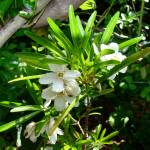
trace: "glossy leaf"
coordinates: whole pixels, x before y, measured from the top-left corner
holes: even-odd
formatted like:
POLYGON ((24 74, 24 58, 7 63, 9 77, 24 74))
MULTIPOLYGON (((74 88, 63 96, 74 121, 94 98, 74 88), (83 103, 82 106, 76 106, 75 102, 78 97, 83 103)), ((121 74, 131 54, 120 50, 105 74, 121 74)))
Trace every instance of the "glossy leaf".
POLYGON ((74 13, 74 10, 72 5, 70 5, 69 8, 69 23, 72 39, 74 44, 77 48, 79 42, 80 42, 82 35, 80 32, 78 25, 78 22, 74 13))
POLYGON ((56 54, 56 55, 65 57, 65 55, 62 51, 62 50, 58 48, 59 47, 54 44, 54 43, 47 39, 43 37, 41 37, 37 35, 32 32, 28 31, 25 31, 24 33, 33 40, 39 44, 46 48, 50 51, 53 53, 51 54, 56 54))
POLYGON ((0 105, 6 107, 11 108, 18 107, 24 104, 16 102, 4 101, 0 101, 0 105))
POLYGON ((107 26, 102 36, 101 40, 101 44, 104 43, 102 44, 107 44, 110 38, 111 37, 117 22, 119 18, 120 13, 118 12, 117 11, 113 17, 112 17, 107 26))
POLYGON ((119 50, 121 50, 125 48, 135 44, 142 40, 143 37, 141 36, 139 37, 137 37, 126 41, 120 44, 119 45, 119 50))
POLYGON ((55 23, 51 18, 48 18, 48 23, 50 26, 53 32, 52 33, 58 42, 59 45, 65 49, 68 54, 71 52, 73 52, 73 48, 72 44, 68 38, 66 36, 61 30, 55 23))
POLYGON ((23 52, 15 54, 20 58, 21 58, 21 60, 32 66, 34 66, 38 68, 45 69, 49 69, 48 64, 52 63, 53 64, 63 64, 67 63, 63 60, 53 59, 47 57, 49 56, 37 53, 27 52, 23 52))
POLYGON ((31 75, 33 76, 29 76, 17 78, 9 81, 8 83, 10 83, 24 80, 36 79, 41 77, 43 75, 31 75))
POLYGON ((94 23, 96 16, 97 12, 95 10, 90 17, 86 25, 84 38, 83 39, 83 46, 81 46, 85 49, 86 48, 88 43, 91 36, 92 31, 94 24, 94 23))
POLYGON ((41 106, 37 105, 25 105, 27 106, 22 106, 16 107, 10 110, 10 112, 17 112, 30 111, 39 111, 37 110, 42 111, 43 110, 41 106))
POLYGON ((10 129, 11 128, 12 128, 18 125, 23 123, 37 115, 39 112, 39 111, 35 112, 32 113, 19 118, 20 119, 17 119, 8 123, 4 124, 0 126, 0 132, 3 132, 10 129))

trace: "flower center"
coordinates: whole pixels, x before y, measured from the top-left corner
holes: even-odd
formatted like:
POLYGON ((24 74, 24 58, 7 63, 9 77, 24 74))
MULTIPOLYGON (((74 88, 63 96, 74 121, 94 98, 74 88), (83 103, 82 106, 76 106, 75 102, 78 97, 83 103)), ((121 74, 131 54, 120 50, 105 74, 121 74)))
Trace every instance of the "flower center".
POLYGON ((64 74, 65 73, 60 72, 57 74, 59 78, 63 78, 64 74))

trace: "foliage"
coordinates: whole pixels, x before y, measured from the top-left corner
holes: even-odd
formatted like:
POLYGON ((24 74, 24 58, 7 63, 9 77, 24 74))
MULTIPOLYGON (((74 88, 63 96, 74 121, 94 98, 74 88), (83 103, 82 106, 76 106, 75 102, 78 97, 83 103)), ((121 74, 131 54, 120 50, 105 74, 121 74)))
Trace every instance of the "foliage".
MULTIPOLYGON (((29 150, 29 147, 52 147, 55 149, 82 149, 85 145, 87 149, 100 149, 110 144, 112 149, 136 149, 136 144, 142 147, 142 149, 149 149, 149 144, 147 140, 149 135, 144 128, 149 126, 148 118, 150 94, 149 87, 149 57, 144 58, 142 61, 137 59, 149 54, 149 48, 145 48, 148 44, 148 40, 141 42, 143 49, 139 48, 136 44, 142 40, 143 36, 136 37, 135 35, 139 35, 138 17, 144 15, 139 12, 134 12, 130 3, 126 6, 127 10, 120 13, 115 9, 119 4, 122 8, 126 5, 124 0, 119 2, 106 1, 107 4, 112 4, 112 11, 108 11, 106 20, 100 23, 106 26, 104 33, 100 32, 96 23, 99 18, 94 11, 91 15, 86 24, 82 25, 82 21, 79 17, 74 15, 73 6, 69 7, 69 25, 58 24, 49 18, 48 22, 50 26, 48 37, 41 37, 27 29, 25 32, 20 31, 16 33, 14 41, 9 41, 1 50, 1 59, 0 63, 1 71, 1 99, 0 103, 1 107, 1 121, 0 132, 5 131, 3 134, 2 132, 0 138, 1 148, 15 146, 16 139, 13 134, 16 130, 6 131, 6 130, 16 126, 17 130, 17 139, 18 147, 20 146, 19 142, 22 141, 22 147, 29 150), (81 75, 77 80, 81 90, 81 94, 62 112, 56 111, 52 104, 49 108, 42 107, 45 101, 41 97, 42 89, 44 86, 40 85, 37 79, 42 77, 44 73, 49 71, 49 64, 67 65, 69 69, 80 71, 81 75), (50 116, 55 118, 55 123, 48 133, 50 135, 43 134, 38 140, 39 142, 33 144, 24 139, 23 132, 20 132, 20 128, 26 129, 23 122, 29 123, 29 119, 36 121, 36 134, 38 134, 48 121, 50 116), (101 44, 109 45, 112 41, 118 43, 120 52, 129 56, 120 62, 115 60, 108 60, 104 62, 100 61, 100 57, 106 56, 113 53, 112 49, 107 49, 101 53, 101 44), (64 135, 58 137, 58 143, 54 145, 52 144, 47 145, 48 137, 59 127, 64 131, 64 135), (115 81, 109 78, 127 66, 129 66, 126 75, 122 74, 116 76, 115 81), (6 140, 8 133, 13 141, 6 140), (34 41, 34 43, 25 37, 24 33, 34 41), (109 70, 106 67, 111 65, 115 66, 109 70), (111 139, 117 135, 117 142, 111 139), (74 107, 79 100, 79 107, 74 107), (20 43, 16 40, 21 38, 20 43), (105 134, 107 129, 109 134, 105 134), (22 39, 26 39, 25 43, 22 39), (17 52, 15 56, 13 52, 17 52), (86 139, 86 134, 89 137, 86 139), (117 25, 117 31, 115 27, 117 25)), ((143 24, 141 32, 145 38, 149 38, 146 33, 147 24, 143 24)), ((4 10, 2 16, 3 17, 11 12, 4 10)), ((89 9, 88 5, 80 7, 85 11, 84 7, 89 9)), ((91 5, 92 10, 97 8, 92 5, 91 5)), ((35 5, 33 5, 33 11, 35 5)))

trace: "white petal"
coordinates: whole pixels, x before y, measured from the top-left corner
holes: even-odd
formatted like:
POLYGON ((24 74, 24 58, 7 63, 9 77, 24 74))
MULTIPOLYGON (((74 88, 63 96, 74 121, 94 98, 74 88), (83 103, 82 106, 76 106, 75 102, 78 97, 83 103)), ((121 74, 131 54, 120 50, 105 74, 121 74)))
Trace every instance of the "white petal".
POLYGON ((47 108, 48 108, 49 104, 50 106, 51 100, 46 100, 44 103, 44 107, 47 108))
POLYGON ((74 79, 70 80, 66 80, 65 83, 65 91, 66 91, 68 95, 77 96, 79 95, 81 91, 79 86, 77 82, 75 81, 77 80, 72 80, 74 79))
POLYGON ((118 76, 118 73, 117 73, 116 73, 109 77, 110 80, 114 80, 117 74, 118 76))
POLYGON ((54 106, 57 111, 62 111, 66 108, 68 104, 66 100, 65 100, 63 96, 61 97, 58 96, 55 100, 54 102, 54 106))
POLYGON ((54 78, 52 86, 52 90, 56 92, 62 92, 64 89, 64 84, 63 79, 59 78, 55 79, 54 78))
POLYGON ((46 74, 42 76, 39 80, 39 83, 42 84, 51 84, 54 78, 56 78, 57 75, 54 73, 46 73, 46 74))
POLYGON ((66 65, 53 64, 49 64, 49 67, 51 71, 56 72, 64 72, 66 69, 66 65))
POLYGON ((80 76, 80 72, 76 70, 68 70, 64 72, 64 79, 67 79, 65 80, 70 79, 74 79, 79 77, 80 76))
POLYGON ((76 97, 72 97, 66 96, 65 98, 68 103, 71 103, 75 98, 76 97))
POLYGON ((59 135, 63 135, 64 134, 62 130, 60 128, 56 128, 56 133, 59 135))
POLYGON ((119 45, 116 43, 112 43, 114 42, 111 43, 108 45, 109 49, 114 50, 116 52, 120 51, 119 50, 119 45))
POLYGON ((95 43, 91 44, 93 45, 94 52, 97 56, 99 53, 99 51, 95 43))
POLYGON ((107 45, 103 44, 101 44, 100 47, 101 50, 108 49, 109 49, 107 45))
POLYGON ((30 136, 30 140, 34 143, 36 142, 37 138, 35 135, 35 133, 34 133, 30 136))
POLYGON ((100 50, 109 49, 114 50, 116 52, 120 51, 119 50, 119 45, 116 43, 110 43, 109 45, 101 44, 100 48, 102 49, 100 50))
POLYGON ((57 140, 57 135, 55 131, 54 131, 52 135, 50 136, 50 140, 49 138, 51 144, 55 144, 57 140))
POLYGON ((57 93, 52 91, 51 87, 49 87, 45 89, 42 91, 42 93, 41 97, 48 100, 54 99, 56 97, 57 93))
POLYGON ((124 68, 119 71, 119 72, 124 73, 127 71, 127 67, 124 68))

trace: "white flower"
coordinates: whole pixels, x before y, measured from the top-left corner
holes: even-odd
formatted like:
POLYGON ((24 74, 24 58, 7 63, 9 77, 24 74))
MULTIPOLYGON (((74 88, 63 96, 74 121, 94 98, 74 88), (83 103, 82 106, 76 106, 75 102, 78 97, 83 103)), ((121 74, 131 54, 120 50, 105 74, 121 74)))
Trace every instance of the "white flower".
MULTIPOLYGON (((49 136, 49 141, 51 144, 55 144, 57 140, 57 135, 63 135, 63 131, 59 128, 56 128, 54 132, 53 132, 51 136, 49 136)), ((42 132, 46 132, 47 134, 48 136, 49 134, 49 133, 55 122, 54 118, 52 117, 51 117, 49 122, 43 127, 42 132)))
POLYGON ((26 128, 24 132, 25 138, 29 138, 33 143, 36 142, 38 136, 35 135, 35 129, 36 125, 35 127, 36 123, 34 122, 29 123, 26 127, 26 128))
POLYGON ((49 67, 52 72, 46 74, 42 76, 39 80, 40 83, 43 84, 52 84, 52 90, 56 92, 62 92, 64 89, 64 85, 65 87, 64 83, 65 81, 73 79, 73 80, 79 77, 80 76, 80 72, 76 70, 68 70, 66 67, 66 65, 50 64, 49 63, 49 67))
MULTIPOLYGON (((110 43, 109 45, 101 44, 101 51, 105 49, 109 49, 114 50, 114 53, 105 55, 100 58, 101 60, 101 61, 116 60, 120 62, 121 62, 127 57, 120 52, 119 51, 119 45, 116 43, 110 43)), ((124 68, 119 71, 119 72, 124 73, 127 71, 127 67, 124 68)), ((113 74, 110 78, 109 76, 109 79, 113 80, 118 73, 113 74)), ((106 69, 110 70, 116 65, 110 65, 106 67, 108 68, 106 69)))
POLYGON ((42 98, 46 99, 46 102, 44 104, 45 107, 48 107, 50 104, 52 99, 53 101, 54 99, 54 106, 57 111, 63 111, 68 105, 69 104, 70 104, 75 97, 76 96, 68 96, 66 92, 66 91, 58 93, 53 91, 52 91, 51 87, 49 87, 47 88, 42 91, 42 98))

